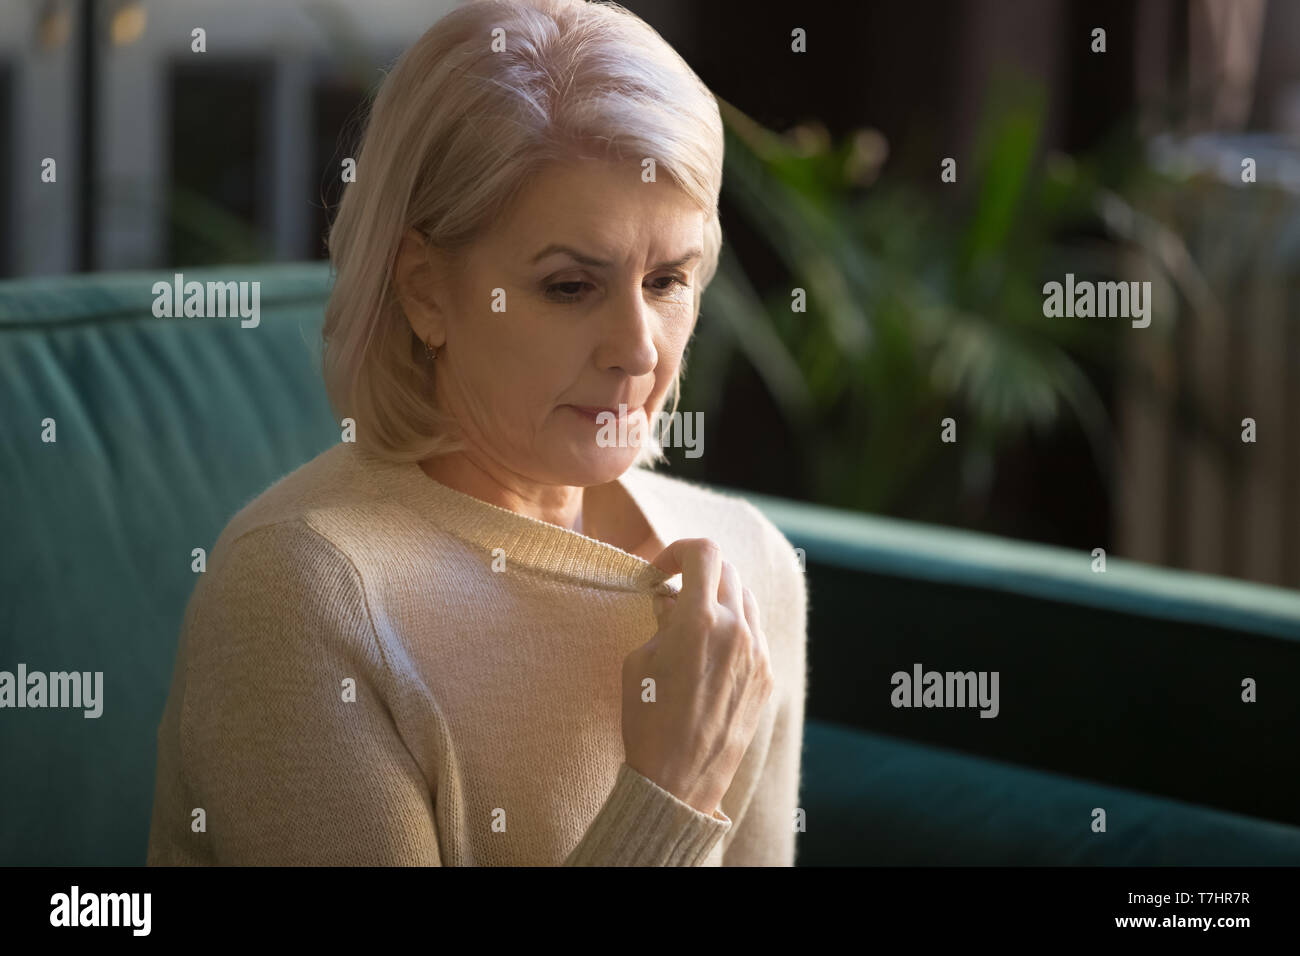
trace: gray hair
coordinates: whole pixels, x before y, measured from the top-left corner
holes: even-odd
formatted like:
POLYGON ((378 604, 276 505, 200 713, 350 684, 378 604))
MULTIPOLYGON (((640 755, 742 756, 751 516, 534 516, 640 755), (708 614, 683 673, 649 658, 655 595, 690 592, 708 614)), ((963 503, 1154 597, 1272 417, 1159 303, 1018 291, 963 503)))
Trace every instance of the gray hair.
MULTIPOLYGON (((323 370, 329 400, 338 418, 353 417, 359 446, 392 461, 417 461, 460 448, 446 414, 435 406, 433 383, 437 363, 429 361, 396 300, 391 276, 404 232, 414 227, 442 250, 460 250, 484 233, 533 177, 549 164, 570 161, 602 143, 605 158, 648 158, 708 214, 693 306, 698 317, 701 295, 716 272, 722 239, 718 211, 724 146, 723 127, 716 99, 688 65, 654 29, 619 4, 564 0, 472 0, 445 15, 402 55, 375 97, 357 158, 356 181, 347 185, 327 240, 335 279, 325 314, 323 370), (504 36, 504 49, 493 53, 493 36, 504 36)), ((655 428, 634 463, 640 467, 664 459, 655 428)), ((672 412, 676 412, 684 358, 672 390, 672 412)), ((658 409, 645 409, 652 423, 658 409)))

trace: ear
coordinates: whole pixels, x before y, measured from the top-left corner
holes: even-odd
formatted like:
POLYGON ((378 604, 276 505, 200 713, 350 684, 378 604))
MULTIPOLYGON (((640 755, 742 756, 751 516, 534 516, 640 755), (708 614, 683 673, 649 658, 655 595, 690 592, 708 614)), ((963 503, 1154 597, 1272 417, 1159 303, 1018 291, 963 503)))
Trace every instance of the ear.
POLYGON ((396 297, 415 334, 424 342, 438 349, 445 342, 446 336, 444 303, 447 291, 441 285, 442 277, 436 267, 438 260, 437 253, 425 237, 415 229, 411 228, 404 233, 394 266, 393 278, 396 297))

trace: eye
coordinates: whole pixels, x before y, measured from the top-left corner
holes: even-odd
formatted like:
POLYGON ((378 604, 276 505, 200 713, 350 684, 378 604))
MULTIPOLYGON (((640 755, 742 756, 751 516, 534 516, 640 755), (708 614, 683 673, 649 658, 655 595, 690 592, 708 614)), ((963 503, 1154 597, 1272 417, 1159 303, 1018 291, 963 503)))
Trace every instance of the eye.
POLYGON ((576 280, 567 282, 555 283, 547 286, 546 291, 548 297, 561 302, 574 302, 581 298, 580 291, 582 287, 589 284, 581 281, 576 280), (578 287, 571 291, 572 287, 578 287))
POLYGON ((661 286, 657 288, 658 292, 671 293, 676 292, 678 288, 685 289, 688 285, 678 277, 673 275, 657 277, 653 282, 659 282, 666 280, 675 285, 661 286))
MULTIPOLYGON (((557 302, 578 302, 582 297, 582 289, 591 284, 578 280, 565 282, 553 283, 546 286, 546 296, 557 302)), ((677 293, 679 289, 685 289, 689 286, 677 276, 669 275, 650 280, 653 284, 666 281, 670 284, 654 286, 656 292, 667 297, 677 293)))

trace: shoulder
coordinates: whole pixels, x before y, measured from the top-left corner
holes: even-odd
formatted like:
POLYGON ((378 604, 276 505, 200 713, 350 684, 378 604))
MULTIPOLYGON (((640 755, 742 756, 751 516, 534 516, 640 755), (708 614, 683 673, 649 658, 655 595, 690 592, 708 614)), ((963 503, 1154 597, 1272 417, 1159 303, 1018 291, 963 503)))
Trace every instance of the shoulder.
POLYGON ((300 517, 257 524, 216 547, 186 609, 186 627, 200 644, 222 648, 221 653, 261 654, 273 652, 305 656, 326 642, 370 644, 369 608, 363 580, 352 559, 300 517))
POLYGON ((274 482, 235 513, 213 544, 202 577, 191 600, 193 612, 210 623, 218 621, 233 632, 283 632, 312 629, 333 630, 365 601, 363 581, 348 536, 334 533, 340 522, 330 520, 331 514, 349 514, 357 527, 369 523, 367 501, 373 496, 364 483, 356 481, 350 446, 340 444, 332 447, 274 482))
POLYGON ((222 582, 224 590, 236 588, 250 592, 261 590, 278 593, 283 598, 302 590, 327 592, 357 576, 351 557, 310 524, 306 516, 298 515, 272 520, 260 521, 235 533, 224 533, 213 551, 206 575, 209 580, 222 582))
POLYGON ((332 578, 348 572, 361 577, 386 553, 416 546, 410 541, 414 532, 408 511, 375 480, 377 466, 350 443, 338 443, 279 479, 239 509, 222 530, 212 548, 212 563, 220 567, 235 563, 270 562, 283 566, 296 582, 300 573, 332 578))
POLYGON ((191 596, 182 623, 177 666, 183 675, 182 734, 201 734, 203 725, 216 734, 229 714, 231 701, 250 693, 267 701, 284 692, 313 694, 338 687, 344 675, 387 692, 392 660, 384 634, 376 629, 375 608, 352 560, 300 519, 259 524, 217 551, 191 596))
POLYGON ((260 528, 288 523, 305 518, 315 511, 335 505, 354 503, 369 493, 367 487, 358 480, 351 446, 341 443, 331 447, 277 480, 239 508, 222 531, 216 547, 229 546, 243 536, 260 528))

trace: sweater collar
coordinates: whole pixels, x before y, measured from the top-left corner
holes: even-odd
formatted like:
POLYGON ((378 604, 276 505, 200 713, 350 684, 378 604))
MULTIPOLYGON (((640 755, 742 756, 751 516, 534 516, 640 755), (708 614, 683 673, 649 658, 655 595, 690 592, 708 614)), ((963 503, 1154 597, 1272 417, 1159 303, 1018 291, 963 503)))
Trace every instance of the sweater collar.
MULTIPOLYGON (((562 578, 607 589, 672 593, 675 587, 665 583, 673 578, 640 557, 574 531, 499 506, 451 488, 428 476, 417 462, 397 463, 378 458, 351 445, 358 465, 368 472, 388 497, 397 500, 431 524, 486 552, 489 562, 497 548, 503 549, 507 566, 526 567, 562 578)), ((667 510, 647 484, 642 469, 633 468, 616 479, 640 511, 658 538, 666 544, 672 542, 667 510)))

